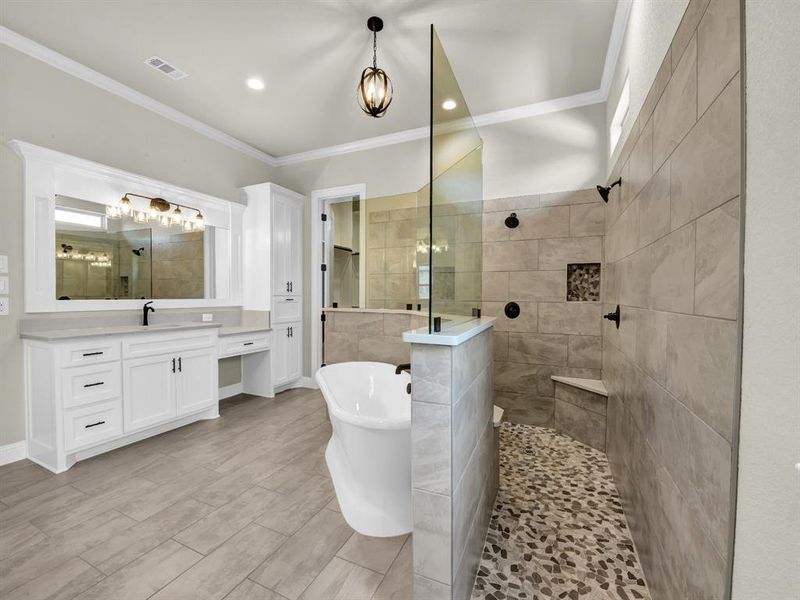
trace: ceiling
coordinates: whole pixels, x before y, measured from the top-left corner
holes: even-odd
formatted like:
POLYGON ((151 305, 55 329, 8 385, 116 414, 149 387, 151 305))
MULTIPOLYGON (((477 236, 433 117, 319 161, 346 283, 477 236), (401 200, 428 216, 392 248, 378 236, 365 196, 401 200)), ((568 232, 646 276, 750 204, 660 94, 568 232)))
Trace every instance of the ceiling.
POLYGON ((296 0, 229 1, 151 0, 3 0, 2 25, 186 114, 276 157, 424 126, 428 123, 429 25, 434 23, 473 115, 491 112, 599 89, 617 0, 355 0, 318 1, 296 0), (371 62, 372 39, 365 22, 372 13, 384 18, 385 30, 378 35, 378 64, 393 78, 395 98, 384 119, 369 118, 358 109, 355 90, 360 71, 371 62), (189 73, 189 77, 175 82, 142 62, 155 54, 189 73), (259 93, 248 89, 243 82, 250 76, 262 77, 267 87, 259 93))

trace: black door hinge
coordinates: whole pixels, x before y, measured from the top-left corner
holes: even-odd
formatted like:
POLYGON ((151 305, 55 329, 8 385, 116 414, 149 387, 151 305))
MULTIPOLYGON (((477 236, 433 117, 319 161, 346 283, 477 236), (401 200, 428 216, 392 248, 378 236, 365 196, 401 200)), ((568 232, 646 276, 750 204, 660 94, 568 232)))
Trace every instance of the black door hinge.
POLYGON ((326 322, 326 315, 327 314, 323 313, 321 315, 321 322, 326 322))
POLYGON ((325 264, 321 264, 321 270, 322 272, 326 272, 327 270, 327 265, 325 264))
POLYGON ((325 222, 326 220, 327 222, 327 214, 323 213, 321 215, 321 221, 325 222))

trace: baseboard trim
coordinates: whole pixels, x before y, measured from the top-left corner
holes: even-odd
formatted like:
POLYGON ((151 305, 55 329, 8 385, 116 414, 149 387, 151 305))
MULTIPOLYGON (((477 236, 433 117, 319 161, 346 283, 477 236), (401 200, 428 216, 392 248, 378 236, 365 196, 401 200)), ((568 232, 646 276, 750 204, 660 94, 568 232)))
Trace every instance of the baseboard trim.
POLYGON ((313 377, 302 377, 291 387, 299 387, 311 389, 320 389, 316 381, 313 377))
POLYGON ((230 385, 219 387, 219 398, 220 400, 228 398, 242 393, 243 389, 243 384, 241 382, 230 385))
POLYGON ((23 441, 5 445, 0 447, 0 466, 12 463, 27 458, 27 443, 24 439, 23 441))

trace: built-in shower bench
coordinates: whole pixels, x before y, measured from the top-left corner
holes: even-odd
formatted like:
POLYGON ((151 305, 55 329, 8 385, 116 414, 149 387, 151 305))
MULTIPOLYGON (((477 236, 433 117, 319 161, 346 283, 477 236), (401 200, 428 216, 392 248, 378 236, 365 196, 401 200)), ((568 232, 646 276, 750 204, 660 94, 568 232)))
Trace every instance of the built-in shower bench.
POLYGON ((606 451, 606 432, 607 392, 605 386, 601 380, 579 378, 559 376, 550 377, 555 383, 555 413, 554 426, 556 430, 569 436, 585 444, 602 451, 606 451))

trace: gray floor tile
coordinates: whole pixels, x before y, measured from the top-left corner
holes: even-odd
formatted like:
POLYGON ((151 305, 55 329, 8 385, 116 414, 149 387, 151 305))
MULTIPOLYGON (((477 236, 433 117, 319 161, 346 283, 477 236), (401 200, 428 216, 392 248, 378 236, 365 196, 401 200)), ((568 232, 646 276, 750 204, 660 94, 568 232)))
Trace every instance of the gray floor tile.
POLYGON ((249 579, 246 579, 241 583, 225 597, 225 600, 286 600, 283 596, 256 583, 249 579))
POLYGON ((409 536, 374 595, 372 600, 412 600, 412 573, 413 567, 411 538, 409 536))
POLYGON ((408 536, 401 536, 384 538, 364 536, 356 531, 348 540, 336 555, 339 557, 374 571, 384 574, 388 571, 398 554, 408 536))
POLYGON ((369 600, 381 582, 382 576, 379 574, 339 558, 333 558, 303 593, 302 600, 369 600))
POLYGON ((304 524, 326 506, 335 495, 332 484, 329 479, 318 475, 312 475, 305 479, 305 474, 301 473, 297 478, 305 481, 294 491, 286 495, 279 495, 274 504, 256 521, 262 525, 286 535, 291 535, 298 531, 304 524))
POLYGON ((78 558, 73 558, 53 568, 48 570, 36 578, 8 593, 2 595, 4 600, 69 600, 102 579, 103 575, 87 563, 78 558))

